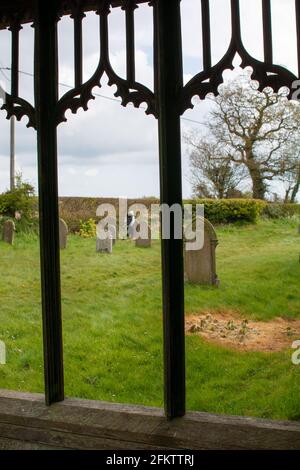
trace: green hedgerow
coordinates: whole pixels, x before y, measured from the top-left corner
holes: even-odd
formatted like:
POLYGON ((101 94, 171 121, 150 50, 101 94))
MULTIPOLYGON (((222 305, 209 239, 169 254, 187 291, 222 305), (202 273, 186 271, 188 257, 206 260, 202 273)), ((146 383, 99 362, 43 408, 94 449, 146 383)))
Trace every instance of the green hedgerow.
POLYGON ((268 204, 265 202, 260 200, 250 199, 199 199, 195 200, 185 201, 194 205, 199 204, 204 204, 204 215, 212 224, 222 224, 240 222, 255 223, 261 214, 264 208, 268 204))

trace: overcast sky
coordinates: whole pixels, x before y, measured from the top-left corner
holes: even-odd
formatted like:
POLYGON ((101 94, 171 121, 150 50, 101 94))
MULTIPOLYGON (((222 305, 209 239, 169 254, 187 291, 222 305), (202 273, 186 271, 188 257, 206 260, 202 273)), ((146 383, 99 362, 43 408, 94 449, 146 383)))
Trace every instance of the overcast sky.
MULTIPOLYGON (((58 129, 59 173, 59 190, 61 196, 120 196, 135 197, 159 195, 159 177, 157 131, 157 121, 151 116, 146 116, 143 109, 138 110, 129 105, 126 109, 113 99, 113 89, 106 86, 103 79, 103 86, 94 90, 103 97, 97 96, 95 101, 91 101, 87 112, 79 111, 75 116, 67 112, 68 122, 60 125, 58 129)), ((274 62, 286 66, 296 74, 296 31, 294 15, 294 0, 273 0, 274 62)), ((185 82, 202 69, 202 53, 200 0, 182 0, 182 15, 184 59, 185 82)), ((136 9, 136 48, 137 80, 149 87, 153 87, 152 38, 152 10, 147 4, 136 9)), ((34 130, 26 128, 27 117, 17 124, 16 137, 17 167, 25 179, 37 185, 36 151, 36 136, 34 130)), ((247 50, 256 58, 262 59, 261 0, 240 0, 241 6, 243 38, 247 50)), ((213 63, 217 62, 225 53, 230 41, 230 0, 211 0, 213 63)), ((124 12, 115 8, 110 16, 110 46, 111 62, 116 72, 123 77, 125 72, 125 43, 124 12)), ((60 82, 67 85, 73 85, 73 39, 72 21, 65 17, 59 24, 60 82)), ((98 34, 98 17, 93 13, 89 13, 84 21, 84 79, 89 78, 97 65, 99 41, 98 34)), ((9 122, 5 119, 6 115, 3 111, 0 115, 0 192, 9 186, 9 122)), ((29 74, 33 72, 33 29, 27 24, 21 32, 20 70, 29 74)), ((182 120, 183 135, 191 130, 200 130, 209 109, 207 100, 196 104, 195 108, 186 112, 182 120), (195 123, 188 120, 200 121, 195 123)), ((0 67, 10 67, 10 32, 0 31, 0 67)), ((183 142, 182 153, 184 198, 192 194, 189 177, 188 152, 183 142)), ((31 76, 20 73, 21 96, 33 101, 33 82, 31 76)), ((10 72, 5 70, 0 73, 0 84, 5 89, 10 90, 10 72)), ((60 92, 65 93, 68 89, 61 85, 60 92)), ((225 78, 231 78, 227 71, 225 78)))

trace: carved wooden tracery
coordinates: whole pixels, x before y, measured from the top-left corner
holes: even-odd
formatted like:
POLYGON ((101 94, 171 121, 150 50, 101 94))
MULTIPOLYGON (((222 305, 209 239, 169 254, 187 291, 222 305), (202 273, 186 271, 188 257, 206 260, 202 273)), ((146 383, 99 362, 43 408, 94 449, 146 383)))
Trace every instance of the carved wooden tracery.
MULTIPOLYGON (((102 0, 95 1, 71 0, 58 2, 57 21, 63 16, 69 14, 74 23, 74 87, 58 100, 56 116, 57 124, 66 121, 65 114, 69 109, 75 114, 80 107, 87 111, 89 100, 94 99, 93 88, 101 85, 101 79, 105 73, 108 78, 108 85, 118 87, 115 96, 121 98, 121 104, 126 107, 130 102, 137 108, 143 103, 147 104, 146 113, 158 117, 156 89, 153 93, 148 87, 135 80, 135 50, 134 29, 135 25, 134 14, 140 3, 148 3, 150 8, 154 6, 155 1, 139 0, 141 1, 127 0, 114 1, 102 0), (126 28, 126 50, 127 74, 126 78, 121 78, 112 68, 109 55, 109 40, 108 17, 113 7, 119 7, 124 11, 126 28), (98 64, 94 73, 86 82, 82 83, 82 22, 85 17, 85 13, 93 9, 99 17, 100 48, 98 64)), ((203 61, 203 69, 197 74, 185 85, 178 90, 178 101, 181 114, 193 106, 191 102, 193 97, 197 95, 203 100, 209 92, 217 95, 219 86, 223 81, 223 72, 227 69, 233 69, 233 61, 236 55, 240 55, 242 68, 249 66, 253 69, 252 79, 259 81, 260 89, 270 85, 275 92, 284 86, 290 87, 297 78, 293 73, 281 66, 273 64, 272 30, 271 25, 271 0, 262 0, 264 48, 265 61, 261 62, 249 54, 243 45, 241 29, 239 0, 231 0, 231 40, 227 52, 217 64, 212 66, 210 14, 210 0, 199 0, 201 4, 202 15, 203 61)), ((11 5, 0 7, 0 23, 7 26, 11 32, 12 48, 11 92, 6 94, 6 101, 1 108, 6 110, 8 119, 14 114, 18 120, 25 116, 29 117, 27 127, 36 127, 35 110, 33 106, 19 95, 18 67, 19 63, 19 32, 24 22, 28 22, 34 19, 34 2, 19 1, 19 10, 15 12, 11 5)), ((295 0, 295 9, 297 24, 299 74, 300 76, 300 6, 299 1, 295 0)))
MULTIPOLYGON (((121 98, 123 107, 130 103, 137 107, 146 102, 146 112, 158 118, 161 202, 168 205, 182 204, 180 116, 192 105, 192 98, 197 94, 202 100, 209 93, 217 94, 225 69, 233 69, 233 61, 236 55, 240 56, 243 67, 250 66, 253 70, 252 78, 259 82, 261 89, 269 85, 277 92, 282 85, 291 88, 296 76, 283 67, 273 64, 273 47, 271 21, 271 0, 262 0, 264 61, 259 61, 248 53, 242 42, 239 0, 230 0, 231 10, 231 40, 227 52, 217 64, 212 65, 210 13, 211 0, 194 0, 201 2, 202 17, 203 67, 187 84, 183 85, 182 47, 180 13, 180 0, 55 0, 48 2, 41 0, 0 0, 0 27, 10 29, 12 39, 11 88, 2 107, 7 113, 8 118, 14 115, 19 120, 25 116, 29 117, 27 126, 37 129, 39 184, 40 228, 45 387, 46 404, 64 400, 59 247, 58 216, 57 153, 57 125, 66 120, 65 115, 69 109, 75 114, 79 108, 87 109, 89 101, 94 98, 93 89, 101 84, 102 77, 107 74, 109 86, 116 86, 115 95, 121 98), (153 11, 154 37, 154 91, 136 80, 135 49, 135 12, 140 3, 146 3, 153 11), (63 15, 70 15, 74 24, 74 88, 58 99, 58 80, 57 23, 63 15), (35 107, 19 95, 19 33, 24 23, 33 23, 35 31, 35 72, 34 77, 35 107), (112 8, 123 9, 126 28, 126 75, 123 79, 113 70, 109 55, 109 39, 108 16, 112 8), (93 11, 98 15, 100 42, 98 64, 93 75, 83 83, 82 23, 87 11, 93 11)), ((183 243, 171 232, 171 240, 162 240, 163 302, 164 334, 165 408, 168 419, 185 414, 184 296, 183 243)), ((300 0, 295 0, 295 16, 297 29, 298 73, 300 77, 300 0)))

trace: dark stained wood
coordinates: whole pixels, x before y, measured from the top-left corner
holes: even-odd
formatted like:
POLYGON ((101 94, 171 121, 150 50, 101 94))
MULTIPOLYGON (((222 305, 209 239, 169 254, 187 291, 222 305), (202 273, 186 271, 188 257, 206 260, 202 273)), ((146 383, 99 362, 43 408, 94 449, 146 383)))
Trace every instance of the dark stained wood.
POLYGON ((76 88, 82 84, 83 70, 83 49, 82 26, 82 21, 85 15, 79 8, 77 11, 74 11, 71 17, 74 22, 74 83, 76 88))
MULTIPOLYGON (((17 13, 21 23, 23 24, 31 22, 34 20, 35 0, 1 0, 0 5, 0 29, 10 25, 10 21, 15 15, 17 13)), ((74 7, 74 0, 59 0, 60 14, 63 15, 71 15, 74 7)), ((85 12, 98 10, 100 0, 81 0, 82 7, 85 12)), ((113 8, 122 6, 124 4, 124 0, 110 0, 110 4, 113 8)), ((135 0, 136 4, 147 3, 150 0, 135 0)), ((107 0, 102 0, 103 4, 107 0)))
POLYGON ((273 60, 273 54, 272 31, 272 26, 271 5, 271 1, 269 0, 262 0, 263 20, 263 26, 264 48, 264 59, 266 63, 271 64, 272 64, 273 60))
MULTIPOLYGON (((175 204, 182 206, 181 138, 180 121, 180 94, 183 84, 181 27, 180 12, 180 0, 173 0, 169 3, 162 0, 153 1, 154 15, 155 50, 156 86, 156 95, 158 100, 159 130, 160 186, 161 204, 167 204, 170 208, 175 204)), ((162 238, 161 244, 162 248, 163 309, 164 339, 164 379, 165 411, 168 418, 172 418, 184 415, 185 411, 185 348, 184 325, 184 283, 183 260, 183 239, 176 239, 174 225, 171 220, 170 240, 162 238)))
POLYGON ((9 439, 4 437, 0 437, 0 450, 63 450, 63 449, 59 447, 55 447, 41 444, 28 442, 15 439, 9 439))
POLYGON ((297 50, 298 68, 298 77, 300 77, 300 0, 295 0, 295 10, 296 18, 295 16, 296 21, 296 25, 297 41, 297 50))
POLYGON ((11 93, 12 97, 19 97, 19 32, 21 28, 20 24, 18 22, 14 22, 9 29, 10 29, 11 33, 11 40, 12 48, 11 55, 12 59, 11 64, 11 93))
POLYGON ((57 12, 55 6, 55 1, 45 3, 43 0, 37 0, 37 16, 35 24, 35 98, 37 114, 37 137, 40 227, 41 276, 44 358, 45 392, 47 404, 63 400, 64 394, 61 307, 60 272, 59 231, 58 190, 57 159, 57 133, 55 112, 58 98, 57 47, 57 12))
POLYGON ((136 7, 133 1, 127 1, 124 8, 126 13, 125 12, 126 18, 126 53, 127 71, 126 69, 127 75, 127 80, 131 83, 135 83, 135 30, 134 15, 134 11, 136 7))
POLYGON ((44 446, 52 448, 121 450, 122 449, 172 449, 211 450, 224 449, 247 450, 256 449, 291 450, 300 448, 300 422, 281 422, 249 418, 221 416, 204 413, 187 413, 185 417, 167 421, 161 409, 136 406, 111 404, 96 401, 73 399, 67 399, 63 402, 54 404, 50 407, 45 406, 43 395, 12 392, 0 390, 0 448, 9 445, 8 439, 12 441, 12 446, 17 446, 19 440, 21 450, 23 442, 25 446, 44 446))
POLYGON ((202 23, 202 31, 203 53, 203 69, 206 70, 210 69, 211 65, 211 39, 210 16, 210 7, 209 0, 201 0, 202 23))

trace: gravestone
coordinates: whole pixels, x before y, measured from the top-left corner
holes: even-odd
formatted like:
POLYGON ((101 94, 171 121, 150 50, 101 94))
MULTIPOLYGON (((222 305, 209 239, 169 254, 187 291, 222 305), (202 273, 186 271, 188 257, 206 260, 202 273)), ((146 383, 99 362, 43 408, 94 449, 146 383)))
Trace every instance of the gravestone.
POLYGON ((134 237, 135 225, 135 217, 133 212, 131 211, 130 211, 127 216, 127 237, 132 239, 134 237))
POLYGON ((146 229, 148 233, 148 237, 146 238, 142 238, 140 237, 136 238, 135 242, 135 246, 138 247, 146 248, 151 247, 152 241, 152 237, 151 228, 146 224, 147 225, 146 229))
POLYGON ((5 365, 6 363, 6 347, 4 342, 0 340, 0 365, 5 365))
POLYGON ((113 241, 110 235, 107 238, 103 239, 97 238, 96 243, 96 252, 101 253, 106 253, 111 254, 113 249, 113 241))
POLYGON ((59 235, 60 249, 66 249, 67 245, 68 227, 66 223, 63 219, 59 219, 59 235))
POLYGON ((215 253, 218 241, 214 228, 210 222, 206 219, 202 219, 201 230, 201 234, 203 241, 203 245, 201 249, 193 250, 187 250, 187 242, 185 245, 185 277, 188 282, 204 285, 210 285, 219 286, 219 280, 216 271, 216 258, 215 253))
POLYGON ((108 225, 108 231, 110 234, 110 236, 112 240, 112 244, 115 245, 117 236, 116 235, 116 223, 115 223, 108 225))
POLYGON ((11 220, 6 220, 3 225, 3 232, 2 237, 3 241, 11 245, 13 245, 14 240, 15 228, 15 223, 11 220))

